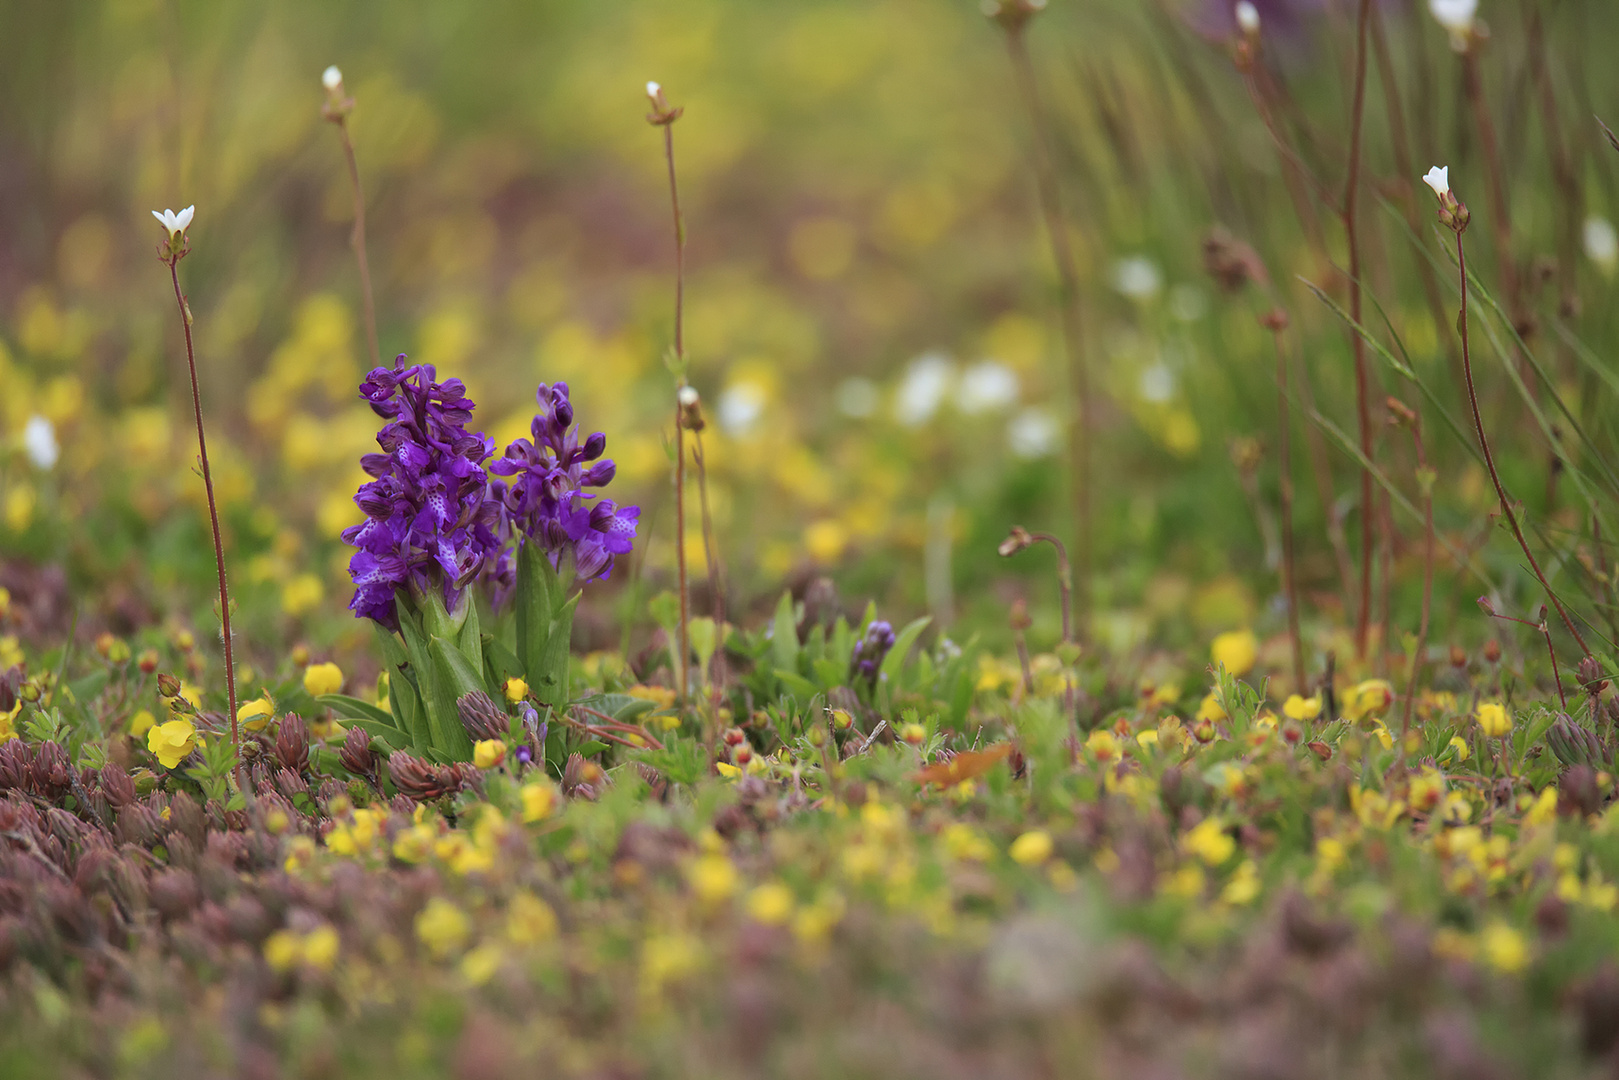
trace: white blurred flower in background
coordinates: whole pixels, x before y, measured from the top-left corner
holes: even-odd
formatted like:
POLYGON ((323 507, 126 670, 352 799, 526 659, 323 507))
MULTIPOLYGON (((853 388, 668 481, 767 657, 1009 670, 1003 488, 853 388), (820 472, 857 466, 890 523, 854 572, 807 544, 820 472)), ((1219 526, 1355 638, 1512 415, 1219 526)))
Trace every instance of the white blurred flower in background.
POLYGON ((895 418, 903 425, 913 427, 922 425, 934 416, 945 398, 955 377, 955 364, 942 353, 927 353, 911 361, 897 390, 894 406, 895 418))
POLYGON ((1162 286, 1162 275, 1156 264, 1144 256, 1130 256, 1115 263, 1113 269, 1113 286, 1120 294, 1134 301, 1144 301, 1156 296, 1162 286))
POLYGON ((721 393, 717 406, 717 419, 722 430, 729 436, 742 437, 751 433, 762 416, 767 401, 764 389, 752 381, 741 381, 730 385, 721 393))
POLYGON ((1586 255, 1605 275, 1611 276, 1619 265, 1619 234, 1611 222, 1602 217, 1592 216, 1585 221, 1583 229, 1583 242, 1586 255))
POLYGON ((878 389, 871 379, 856 376, 847 378, 840 382, 835 391, 835 400, 837 409, 843 416, 853 419, 865 419, 871 417, 876 411, 879 400, 878 389))
POLYGON ((1007 432, 1008 445, 1012 453, 1020 458, 1033 459, 1052 455, 1060 446, 1060 430, 1057 420, 1043 408, 1031 406, 1020 410, 1009 422, 1007 432))
POLYGON ((30 461, 39 469, 46 470, 53 468, 59 457, 59 448, 53 425, 49 419, 41 415, 35 414, 26 423, 23 434, 23 446, 30 461))
POLYGON ((1020 388, 1018 375, 1006 365, 997 360, 989 359, 972 365, 963 372, 956 394, 956 405, 961 412, 969 415, 1004 409, 1016 403, 1020 388))

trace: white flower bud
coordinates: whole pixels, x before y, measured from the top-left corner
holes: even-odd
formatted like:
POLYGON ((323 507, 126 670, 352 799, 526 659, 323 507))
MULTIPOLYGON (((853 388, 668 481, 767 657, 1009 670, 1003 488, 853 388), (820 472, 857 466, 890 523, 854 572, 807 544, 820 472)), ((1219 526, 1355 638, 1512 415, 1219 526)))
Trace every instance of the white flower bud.
POLYGON ((50 470, 56 463, 59 456, 59 448, 51 421, 42 415, 34 414, 26 423, 23 436, 24 449, 31 462, 40 470, 50 470))
POLYGON ((1429 0, 1429 9, 1432 17, 1449 32, 1452 46, 1459 51, 1465 50, 1473 30, 1479 0, 1429 0))
POLYGON ((1235 6, 1235 18, 1240 29, 1245 35, 1252 36, 1259 34, 1261 22, 1260 14, 1256 6, 1249 0, 1240 0, 1235 6))
POLYGON ((335 92, 341 87, 343 80, 342 72, 335 64, 326 68, 322 76, 322 84, 329 91, 335 92))
POLYGON ((680 406, 684 408, 689 408, 697 404, 699 400, 699 394, 697 390, 688 384, 680 388, 677 393, 677 400, 680 406))

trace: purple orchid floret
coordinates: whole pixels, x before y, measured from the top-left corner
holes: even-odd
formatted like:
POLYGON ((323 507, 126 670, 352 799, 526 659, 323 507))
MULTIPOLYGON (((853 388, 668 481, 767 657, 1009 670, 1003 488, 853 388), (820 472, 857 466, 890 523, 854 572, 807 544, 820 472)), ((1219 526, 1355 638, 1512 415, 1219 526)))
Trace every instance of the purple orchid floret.
MULTIPOLYGON (((572 551, 576 578, 582 582, 609 577, 615 556, 630 553, 640 514, 639 507, 620 507, 610 499, 595 501, 596 493, 585 489, 605 487, 614 477, 617 468, 611 459, 603 458, 607 438, 598 431, 581 441, 566 383, 540 384, 536 394, 539 410, 531 425, 532 438, 520 438, 509 445, 503 456, 490 464, 490 473, 511 478, 509 486, 497 481, 490 486, 504 506, 511 528, 527 542, 537 542, 558 566, 563 554, 572 551)), ((499 590, 502 573, 510 574, 505 561, 493 568, 499 590)))
POLYGON ((851 656, 851 677, 875 683, 880 666, 897 639, 891 623, 884 620, 874 620, 869 624, 863 637, 857 641, 851 656))
POLYGON ((382 452, 363 455, 362 466, 373 479, 360 487, 354 501, 367 515, 367 520, 342 532, 343 541, 360 549, 350 560, 350 575, 358 589, 350 605, 357 617, 369 618, 394 631, 399 628, 394 592, 402 586, 418 594, 441 588, 446 609, 455 609, 464 590, 502 546, 501 503, 492 496, 483 465, 495 447, 482 433, 465 430, 474 406, 459 378, 437 383, 432 365, 406 365, 403 353, 392 368, 373 368, 359 390, 378 415, 388 421, 376 437, 382 452))

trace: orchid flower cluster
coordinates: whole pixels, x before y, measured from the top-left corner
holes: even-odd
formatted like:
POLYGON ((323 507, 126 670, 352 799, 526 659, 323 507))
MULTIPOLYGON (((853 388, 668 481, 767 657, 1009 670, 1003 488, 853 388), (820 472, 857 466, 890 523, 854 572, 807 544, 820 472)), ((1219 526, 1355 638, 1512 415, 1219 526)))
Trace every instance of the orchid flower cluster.
POLYGON ((556 567, 569 554, 579 581, 607 578, 615 556, 630 551, 640 512, 636 507, 621 507, 584 490, 603 487, 615 476, 614 462, 602 458, 606 436, 598 432, 580 441, 565 383, 539 387, 540 414, 532 421, 533 440, 519 438, 494 460, 495 441, 466 428, 475 407, 459 378, 439 383, 432 365, 407 365, 401 354, 393 367, 371 370, 359 392, 387 422, 376 437, 382 452, 364 455, 361 465, 373 479, 361 486, 354 500, 368 518, 343 532, 343 541, 359 549, 348 566, 356 591, 349 609, 393 631, 399 628, 396 598, 399 588, 419 597, 438 589, 447 611, 457 610, 469 586, 481 578, 494 584, 497 601, 512 577, 512 541, 538 543, 556 567), (509 486, 488 473, 515 478, 509 486))

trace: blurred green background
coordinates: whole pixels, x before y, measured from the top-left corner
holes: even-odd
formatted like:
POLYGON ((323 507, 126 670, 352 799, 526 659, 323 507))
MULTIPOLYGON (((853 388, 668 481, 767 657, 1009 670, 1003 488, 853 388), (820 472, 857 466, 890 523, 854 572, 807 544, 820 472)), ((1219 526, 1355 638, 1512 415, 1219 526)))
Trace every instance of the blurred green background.
MULTIPOLYGON (((686 339, 706 414, 711 496, 733 614, 768 609, 783 586, 831 574, 847 605, 932 613, 949 632, 1004 642, 1007 603, 1028 597, 1040 645, 1058 635, 1048 555, 999 560, 993 549, 1013 523, 1072 533, 1063 453, 1069 394, 1054 275, 1029 168, 1031 138, 999 29, 972 4, 927 0, 318 4, 112 1, 8 4, 0 16, 0 545, 13 593, 32 596, 43 565, 61 565, 88 626, 207 616, 211 569, 177 321, 149 210, 198 206, 181 280, 189 296, 244 637, 266 653, 293 638, 342 651, 368 639, 348 613, 342 528, 377 424, 354 390, 368 362, 349 232, 353 207, 336 132, 320 118, 322 68, 338 63, 351 93, 383 347, 467 380, 482 425, 502 443, 525 431, 537 381, 567 380, 586 430, 603 429, 620 468, 613 495, 644 506, 637 556, 589 598, 580 645, 613 646, 650 593, 669 586, 674 558, 670 469, 673 248, 660 135, 646 123, 648 78, 686 110, 674 133, 689 240, 686 339), (32 417, 48 419, 61 458, 45 468, 24 438, 32 417)), ((1343 301, 1342 238, 1327 207, 1301 227, 1275 147, 1245 94, 1222 5, 1101 0, 1054 4, 1029 29, 1083 284, 1086 344, 1099 390, 1097 638, 1111 648, 1191 642, 1236 625, 1278 632, 1274 351, 1256 318, 1278 302, 1293 318, 1291 344, 1324 414, 1353 431, 1352 379, 1344 325, 1294 278, 1302 274, 1343 301), (1216 225, 1255 248, 1275 289, 1226 294, 1205 271, 1206 239, 1216 225)), ((1601 4, 1484 2, 1494 36, 1482 62, 1544 361, 1601 446, 1613 445, 1609 388, 1559 335, 1611 344, 1613 156, 1587 117, 1612 97, 1613 12, 1601 4), (1579 197, 1555 182, 1527 15, 1541 6, 1558 138, 1579 197)), ((1375 69, 1367 108, 1367 283, 1435 398, 1464 418, 1445 325, 1417 282, 1429 259, 1448 305, 1456 288, 1417 176, 1438 161, 1479 216, 1487 204, 1480 150, 1444 33, 1418 9, 1382 7, 1405 142, 1375 69)), ((1265 60, 1301 155, 1329 187, 1341 184, 1348 88, 1344 5, 1269 2, 1265 60)), ((1301 421, 1293 429, 1301 580, 1312 626, 1341 623, 1342 591, 1314 466, 1325 465, 1352 526, 1354 466, 1337 444, 1301 421)), ((1531 602, 1509 546, 1484 547, 1492 492, 1463 446, 1431 415, 1427 428, 1442 475, 1439 528, 1476 559, 1509 608, 1531 602)), ((1482 363, 1509 473, 1574 574, 1589 515, 1547 485, 1547 454, 1493 359, 1482 363)), ((1391 614, 1402 627, 1415 622, 1420 525, 1396 509, 1391 614)), ((1457 566, 1442 566, 1441 627, 1483 589, 1457 566)), ((1390 480, 1415 498, 1409 442, 1379 432, 1390 480)), ((1376 375, 1414 407, 1423 397, 1373 358, 1376 375)), ((1488 227, 1469 233, 1483 275, 1495 260, 1488 227)), ((693 511, 685 541, 700 579, 703 545, 693 511)), ((39 631, 73 605, 39 606, 39 631)))

